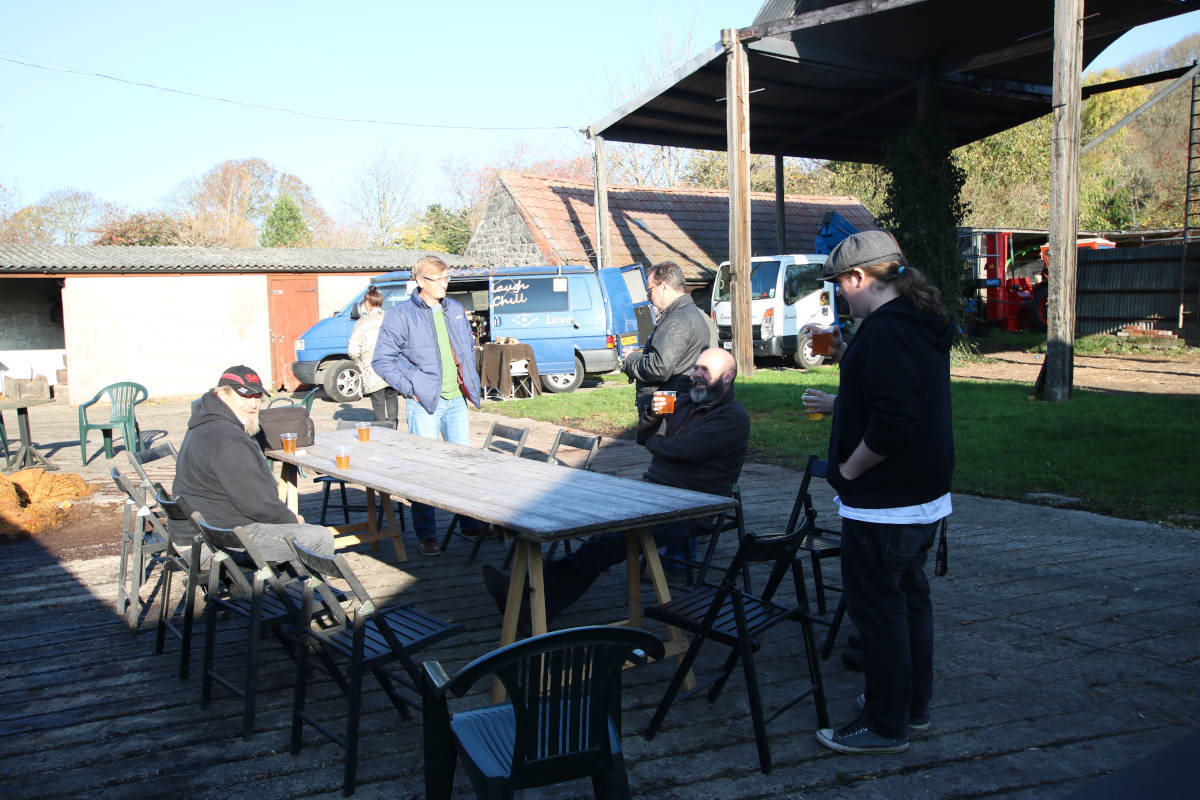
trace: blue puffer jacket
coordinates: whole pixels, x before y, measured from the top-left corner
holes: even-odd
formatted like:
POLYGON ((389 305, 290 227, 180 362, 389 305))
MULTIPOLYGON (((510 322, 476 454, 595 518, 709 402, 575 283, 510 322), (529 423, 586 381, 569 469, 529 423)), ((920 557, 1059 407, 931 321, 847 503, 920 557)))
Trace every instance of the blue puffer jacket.
MULTIPOLYGON (((442 370, 432 310, 415 291, 408 302, 402 303, 387 312, 382 323, 372 362, 374 371, 399 393, 407 398, 417 397, 422 407, 433 414, 441 392, 442 370)), ((467 391, 467 401, 480 407, 481 388, 475 358, 475 343, 463 306, 455 300, 445 298, 441 302, 451 346, 459 363, 462 382, 467 391)))

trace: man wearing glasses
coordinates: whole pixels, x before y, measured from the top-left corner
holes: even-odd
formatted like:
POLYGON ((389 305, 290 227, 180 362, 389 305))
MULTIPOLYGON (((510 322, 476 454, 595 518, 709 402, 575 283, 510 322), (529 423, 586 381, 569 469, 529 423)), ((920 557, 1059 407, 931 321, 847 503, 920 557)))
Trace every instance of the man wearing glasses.
MULTIPOLYGON (((416 262, 412 272, 419 289, 408 299, 387 312, 382 323, 372 363, 374 371, 406 399, 406 420, 410 434, 469 445, 469 421, 466 401, 480 407, 481 388, 475 361, 475 343, 467 316, 461 304, 446 297, 449 275, 446 263, 435 256, 426 256, 416 262)), ((426 556, 440 556, 434 507, 413 502, 412 509, 414 528, 420 540, 420 553, 426 556)), ((469 535, 480 533, 480 524, 473 520, 464 520, 463 531, 469 535)))
POLYGON ((640 352, 635 352, 626 358, 622 368, 626 375, 636 383, 636 402, 639 418, 645 417, 650 407, 654 392, 658 390, 673 390, 682 395, 692 388, 691 370, 701 352, 710 347, 719 347, 715 324, 696 307, 686 288, 683 271, 675 262, 665 261, 652 266, 646 276, 649 299, 658 313, 656 326, 640 352))

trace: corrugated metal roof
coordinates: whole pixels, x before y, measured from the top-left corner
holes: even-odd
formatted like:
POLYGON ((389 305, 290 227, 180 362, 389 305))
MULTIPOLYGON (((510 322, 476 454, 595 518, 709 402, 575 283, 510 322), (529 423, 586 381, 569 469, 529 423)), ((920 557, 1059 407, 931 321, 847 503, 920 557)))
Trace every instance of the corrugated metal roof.
MULTIPOLYGON (((608 190, 613 264, 639 263, 647 265, 669 259, 679 264, 689 282, 709 281, 720 263, 728 259, 729 200, 727 191, 695 188, 657 188, 610 186, 608 190)), ((548 260, 560 258, 569 263, 593 263, 596 242, 593 186, 589 183, 567 181, 543 176, 504 171, 499 174, 500 184, 510 192, 525 218, 533 220, 545 244, 538 242, 548 260)), ((835 211, 861 230, 877 227, 874 218, 855 197, 791 195, 785 197, 787 236, 785 253, 811 252, 826 211, 835 211)), ((752 192, 751 230, 753 255, 765 255, 777 253, 774 194, 752 192)))
POLYGON ((55 275, 78 274, 171 273, 181 272, 210 273, 266 272, 380 272, 410 268, 421 256, 432 255, 440 257, 450 266, 464 266, 467 262, 461 256, 418 250, 382 249, 249 248, 241 249, 194 247, 85 246, 44 246, 0 245, 0 274, 44 274, 55 275))

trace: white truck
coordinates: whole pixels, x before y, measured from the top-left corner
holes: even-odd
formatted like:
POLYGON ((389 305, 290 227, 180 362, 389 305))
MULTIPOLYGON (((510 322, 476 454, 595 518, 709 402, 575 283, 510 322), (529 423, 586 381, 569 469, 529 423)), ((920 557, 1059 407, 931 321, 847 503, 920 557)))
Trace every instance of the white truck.
MULTIPOLYGON (((828 256, 819 254, 787 254, 755 257, 751 259, 751 291, 753 351, 756 356, 790 356, 798 367, 806 368, 820 364, 824 357, 812 355, 810 338, 803 335, 803 326, 810 323, 829 326, 837 322, 834 284, 822 281, 822 267, 828 256)), ((730 273, 728 261, 720 265, 714 284, 711 311, 722 346, 732 350, 730 273)))

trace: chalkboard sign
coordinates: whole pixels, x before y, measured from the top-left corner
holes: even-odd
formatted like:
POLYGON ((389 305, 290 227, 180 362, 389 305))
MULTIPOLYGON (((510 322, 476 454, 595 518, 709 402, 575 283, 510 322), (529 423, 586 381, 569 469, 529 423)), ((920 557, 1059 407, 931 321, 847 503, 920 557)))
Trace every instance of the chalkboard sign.
POLYGON ((517 278, 493 279, 491 307, 493 311, 512 313, 516 312, 525 313, 564 311, 569 308, 569 298, 563 282, 559 282, 562 290, 556 290, 554 277, 541 278, 519 277, 517 278))

